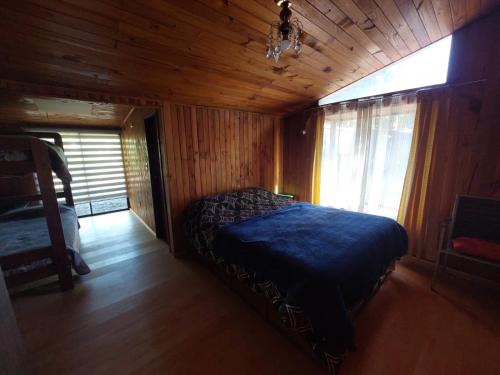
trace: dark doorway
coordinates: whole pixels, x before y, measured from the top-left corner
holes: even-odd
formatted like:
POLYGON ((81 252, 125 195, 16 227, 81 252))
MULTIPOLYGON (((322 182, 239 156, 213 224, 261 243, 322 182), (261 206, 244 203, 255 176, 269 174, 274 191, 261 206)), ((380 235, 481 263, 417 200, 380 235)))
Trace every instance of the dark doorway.
POLYGON ((156 113, 144 119, 146 140, 147 144, 149 163, 149 169, 150 173, 153 204, 156 232, 156 237, 168 241, 166 221, 166 208, 163 181, 162 164, 161 160, 159 136, 159 122, 158 113, 156 113))

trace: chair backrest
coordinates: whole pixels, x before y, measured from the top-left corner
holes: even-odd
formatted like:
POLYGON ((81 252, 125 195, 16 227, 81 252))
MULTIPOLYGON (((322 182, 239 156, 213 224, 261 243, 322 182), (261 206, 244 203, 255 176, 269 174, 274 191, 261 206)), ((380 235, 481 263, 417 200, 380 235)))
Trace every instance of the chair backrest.
POLYGON ((458 237, 473 237, 496 242, 500 242, 500 199, 458 195, 455 202, 452 220, 452 227, 450 235, 451 239, 458 237))

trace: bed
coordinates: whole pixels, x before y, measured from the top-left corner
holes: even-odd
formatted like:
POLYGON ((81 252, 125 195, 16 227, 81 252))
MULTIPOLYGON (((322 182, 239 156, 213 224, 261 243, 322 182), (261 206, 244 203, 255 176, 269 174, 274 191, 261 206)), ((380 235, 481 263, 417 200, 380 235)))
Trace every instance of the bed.
POLYGON ((59 134, 48 132, 24 132, 20 134, 8 134, 0 135, 0 182, 7 185, 11 178, 30 177, 36 181, 36 191, 32 194, 9 195, 0 197, 0 263, 6 280, 6 284, 10 288, 53 275, 58 275, 62 290, 72 289, 73 285, 71 267, 79 274, 89 274, 90 270, 79 254, 78 220, 74 207, 70 184, 71 179, 63 149, 62 140, 59 134), (60 178, 63 188, 59 193, 55 191, 52 170, 60 178), (54 143, 45 141, 39 138, 52 138, 54 143), (58 198, 63 199, 65 204, 58 204, 58 198))
MULTIPOLYGON (((45 216, 42 205, 33 206, 14 209, 0 214, 0 258, 4 258, 30 252, 37 249, 50 247, 51 243, 45 216)), ((66 248, 72 267, 77 274, 84 275, 89 273, 90 269, 82 258, 79 253, 80 242, 78 218, 74 207, 64 205, 60 205, 59 208, 66 248)), ((53 265, 53 259, 48 257, 38 260, 32 261, 15 268, 4 270, 5 277, 19 276, 25 273, 53 265)))
POLYGON ((405 254, 407 249, 407 237, 403 228, 393 220, 388 218, 317 206, 284 198, 261 189, 247 189, 242 191, 207 197, 196 202, 187 211, 185 222, 185 232, 197 252, 240 283, 264 297, 282 325, 306 341, 312 353, 328 366, 330 373, 336 373, 346 353, 354 348, 352 320, 356 312, 375 292, 391 270, 395 260, 405 254))

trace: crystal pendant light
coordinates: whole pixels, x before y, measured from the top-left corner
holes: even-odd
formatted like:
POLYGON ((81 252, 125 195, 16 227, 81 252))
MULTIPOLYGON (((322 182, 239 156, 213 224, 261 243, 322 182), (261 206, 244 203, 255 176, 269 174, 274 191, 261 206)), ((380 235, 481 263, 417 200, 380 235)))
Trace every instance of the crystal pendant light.
POLYGON ((281 7, 282 9, 280 13, 280 21, 276 21, 272 22, 269 34, 268 33, 267 44, 266 58, 269 59, 273 58, 277 63, 282 53, 290 49, 297 55, 301 52, 302 44, 300 40, 302 32, 302 25, 296 17, 292 18, 292 13, 290 9, 291 3, 285 0, 275 0, 277 5, 281 7))

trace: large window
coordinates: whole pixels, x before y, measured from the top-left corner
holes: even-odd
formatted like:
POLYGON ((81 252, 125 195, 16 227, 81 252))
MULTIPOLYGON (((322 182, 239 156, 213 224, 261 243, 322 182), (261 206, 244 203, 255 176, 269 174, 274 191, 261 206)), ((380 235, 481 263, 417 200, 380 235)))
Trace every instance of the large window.
MULTIPOLYGON (((120 137, 117 131, 96 132, 80 131, 57 131, 61 134, 66 155, 73 180, 71 184, 76 210, 79 216, 85 216, 95 214, 115 211, 128 208, 127 195, 121 149, 120 137)), ((56 190, 62 190, 60 180, 56 185, 56 190)))
POLYGON ((451 46, 452 36, 449 36, 422 49, 404 58, 325 97, 319 101, 320 105, 335 103, 360 98, 433 85, 445 83, 447 78, 448 64, 451 46))
POLYGON ((396 218, 399 207, 410 151, 416 107, 415 94, 403 96, 339 104, 326 109, 323 138, 323 150, 321 166, 320 204, 333 207, 396 218))

